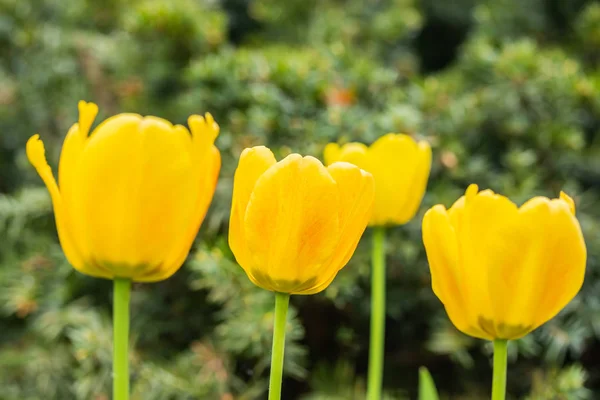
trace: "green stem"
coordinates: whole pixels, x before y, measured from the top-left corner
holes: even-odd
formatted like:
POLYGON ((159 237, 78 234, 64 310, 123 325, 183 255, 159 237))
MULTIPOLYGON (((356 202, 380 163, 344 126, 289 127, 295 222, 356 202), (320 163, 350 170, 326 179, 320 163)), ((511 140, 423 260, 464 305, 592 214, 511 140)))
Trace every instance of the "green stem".
POLYGON ((129 400, 129 375, 128 352, 129 330, 129 307, 131 284, 130 279, 114 278, 113 309, 113 400, 129 400))
POLYGON ((492 389, 492 400, 505 400, 506 388, 507 360, 507 340, 497 339, 494 342, 493 380, 492 389))
POLYGON ((284 350, 285 344, 286 322, 290 295, 285 293, 275 293, 275 306, 274 325, 273 340, 271 364, 270 375, 269 393, 268 400, 281 400, 281 393, 283 370, 284 350))
POLYGON ((370 346, 369 358, 367 400, 381 400, 383 372, 384 345, 385 333, 385 231, 383 227, 376 227, 373 232, 372 255, 372 264, 371 305, 370 346))

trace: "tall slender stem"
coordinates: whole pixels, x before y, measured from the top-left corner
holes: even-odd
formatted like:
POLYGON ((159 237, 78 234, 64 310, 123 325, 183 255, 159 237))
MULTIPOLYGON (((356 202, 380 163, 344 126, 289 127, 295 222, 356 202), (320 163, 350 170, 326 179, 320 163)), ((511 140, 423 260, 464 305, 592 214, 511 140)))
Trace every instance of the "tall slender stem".
POLYGON ((114 278, 113 306, 113 400, 129 400, 129 366, 128 362, 129 320, 129 308, 131 285, 131 281, 128 279, 114 278))
POLYGON ((281 392, 283 371, 284 351, 285 344, 286 322, 290 295, 285 293, 275 293, 275 306, 274 325, 273 340, 271 364, 270 375, 269 393, 268 400, 281 400, 281 392))
POLYGON ((367 397, 368 400, 381 400, 383 372, 384 347, 385 335, 385 296, 386 292, 385 281, 385 229, 382 227, 376 227, 373 232, 372 255, 371 307, 370 344, 367 397))
POLYGON ((492 389, 492 400, 505 400, 506 390, 507 360, 507 340, 497 339, 494 342, 493 380, 492 389))

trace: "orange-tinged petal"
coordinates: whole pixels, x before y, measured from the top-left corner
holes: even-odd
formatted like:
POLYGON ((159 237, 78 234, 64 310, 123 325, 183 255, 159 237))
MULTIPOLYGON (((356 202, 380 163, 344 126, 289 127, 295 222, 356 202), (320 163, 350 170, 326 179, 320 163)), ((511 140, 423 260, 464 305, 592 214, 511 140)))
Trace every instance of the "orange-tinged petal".
POLYGON ((317 273, 309 278, 306 274, 307 270, 318 271, 316 267, 324 264, 331 258, 339 237, 339 222, 338 209, 340 201, 336 183, 323 165, 313 157, 302 157, 296 154, 292 154, 270 168, 257 180, 245 213, 244 228, 247 245, 252 258, 251 274, 266 289, 295 294, 297 287, 304 287, 308 280, 314 280, 315 286, 321 276, 317 273))
POLYGON ((324 290, 331 282, 340 270, 347 264, 355 250, 369 220, 374 200, 374 180, 370 174, 349 163, 343 162, 337 162, 326 168, 336 182, 339 193, 340 203, 338 208, 339 220, 339 236, 337 245, 330 259, 326 264, 314 266, 319 270, 308 269, 304 272, 306 281, 311 282, 310 277, 318 274, 320 277, 316 283, 307 284, 296 289, 296 293, 303 294, 313 294, 324 290))

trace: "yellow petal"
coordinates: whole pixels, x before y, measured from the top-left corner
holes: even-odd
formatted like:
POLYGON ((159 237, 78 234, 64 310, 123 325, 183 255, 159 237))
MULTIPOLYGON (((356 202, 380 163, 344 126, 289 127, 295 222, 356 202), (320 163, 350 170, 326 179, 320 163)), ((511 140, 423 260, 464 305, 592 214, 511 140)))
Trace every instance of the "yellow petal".
POLYGON ((464 333, 481 338, 489 338, 488 334, 480 330, 470 317, 473 312, 468 309, 478 305, 469 303, 465 296, 463 281, 467 278, 460 262, 459 247, 455 230, 450 221, 448 213, 442 205, 436 205, 425 213, 423 220, 423 239, 430 268, 433 291, 444 305, 449 317, 455 326, 464 333))
POLYGON ((574 297, 582 285, 585 271, 586 253, 584 241, 577 221, 572 214, 568 204, 561 200, 552 200, 542 197, 537 197, 530 200, 519 209, 518 226, 510 230, 510 237, 514 247, 511 252, 505 252, 497 261, 503 263, 495 268, 502 273, 491 288, 493 297, 503 298, 504 307, 496 318, 507 326, 522 327, 521 331, 513 330, 512 335, 505 334, 506 338, 515 339, 536 328, 554 316, 574 297))
POLYGON ((181 241, 179 246, 174 246, 172 250, 167 256, 164 263, 158 268, 149 271, 143 275, 138 277, 136 280, 150 282, 160 281, 168 278, 176 272, 186 259, 213 197, 218 179, 221 163, 220 151, 214 146, 212 146, 210 157, 202 162, 195 165, 201 175, 198 186, 198 196, 196 200, 196 205, 191 214, 189 219, 190 223, 185 231, 181 233, 181 241))
MULTIPOLYGON (((466 197, 466 203, 463 213, 462 225, 456 228, 462 264, 467 278, 464 283, 468 301, 473 304, 477 304, 477 309, 470 316, 473 325, 482 320, 500 321, 496 314, 495 302, 503 300, 490 295, 490 287, 497 284, 489 272, 493 269, 493 264, 503 257, 509 256, 514 250, 514 243, 506 233, 515 224, 518 217, 518 208, 508 198, 486 191, 481 192, 475 196, 471 196, 468 190, 466 197)), ((492 336, 496 333, 489 327, 481 326, 481 321, 479 326, 492 336)))
POLYGON ((247 207, 244 222, 244 228, 247 243, 252 259, 251 275, 266 289, 294 294, 298 287, 304 287, 307 283, 307 278, 316 282, 322 277, 317 274, 311 277, 306 277, 305 270, 316 271, 330 259, 337 244, 339 231, 338 210, 340 200, 336 183, 323 165, 313 157, 302 157, 296 154, 292 154, 270 168, 258 179, 247 207))
POLYGON ((341 161, 350 163, 364 169, 367 168, 367 159, 368 147, 361 143, 350 143, 346 144, 340 148, 336 143, 330 143, 325 147, 324 154, 325 161, 327 165, 341 161))
POLYGON ((386 134, 373 143, 369 149, 368 156, 368 171, 372 173, 375 179, 376 191, 376 197, 374 209, 370 225, 382 225, 393 223, 396 215, 406 207, 415 171, 418 161, 417 145, 413 139, 406 135, 386 134))
POLYGON ((572 214, 574 215, 576 214, 576 210, 575 203, 571 197, 564 192, 562 190, 560 193, 560 199, 566 202, 567 203, 572 214))
MULTIPOLYGON (((185 260, 211 203, 215 191, 221 165, 221 159, 219 150, 213 144, 219 133, 219 127, 209 112, 203 117, 193 114, 188 120, 192 137, 191 162, 192 163, 191 182, 196 182, 195 186, 197 190, 188 194, 192 208, 188 217, 189 224, 180 234, 181 239, 166 256, 165 260, 159 267, 149 271, 136 279, 140 281, 158 281, 166 279, 176 272, 185 260)), ((188 145, 187 140, 189 133, 187 129, 180 125, 175 125, 174 132, 178 138, 184 139, 184 147, 188 145)))
POLYGON ((367 225, 371 214, 375 191, 373 178, 370 174, 349 163, 343 162, 336 162, 327 168, 332 177, 336 181, 339 193, 340 203, 338 211, 340 227, 340 234, 337 245, 329 262, 322 266, 318 266, 319 271, 306 270, 305 274, 308 282, 310 276, 319 275, 318 283, 297 289, 296 293, 303 294, 312 294, 322 291, 329 285, 340 269, 346 265, 352 256, 367 225))
POLYGON ((235 172, 229 230, 229 244, 231 249, 235 256, 237 261, 247 272, 251 270, 253 264, 250 257, 245 237, 244 226, 244 218, 249 200, 257 180, 268 169, 277 162, 272 152, 267 148, 262 146, 245 149, 241 154, 238 166, 235 172))
POLYGON ((340 194, 340 201, 339 216, 341 237, 333 259, 330 262, 335 269, 339 270, 345 266, 354 252, 371 216, 375 197, 375 186, 374 179, 371 174, 351 164, 343 162, 338 162, 329 166, 328 170, 338 185, 338 189, 340 194))
POLYGON ((417 149, 416 164, 412 173, 412 181, 406 194, 407 198, 406 201, 402 207, 398 207, 398 211, 394 219, 394 223, 399 224, 405 224, 413 218, 417 212, 424 196, 431 168, 431 156, 432 158, 431 148, 427 142, 418 142, 417 149))
MULTIPOLYGON (((586 247, 579 223, 574 216, 574 204, 568 202, 566 206, 561 193, 561 200, 556 199, 550 201, 550 214, 547 220, 553 225, 552 234, 544 240, 545 254, 547 262, 547 266, 542 276, 546 279, 541 296, 537 301, 540 308, 535 320, 535 325, 539 326, 552 318, 570 302, 580 290, 584 280, 587 255, 586 247)), ((543 237, 537 236, 539 241, 543 237)))
MULTIPOLYGON (((76 245, 72 229, 72 219, 68 213, 69 210, 65 208, 64 202, 50 167, 47 163, 45 156, 45 151, 43 143, 36 134, 29 139, 26 146, 26 152, 29 160, 36 169, 48 189, 52 199, 58 233, 62 248, 70 264, 76 269, 82 271, 84 270, 84 264, 80 251, 76 245)), ((102 277, 108 277, 107 272, 101 269, 94 268, 87 272, 91 275, 102 277)))
POLYGON ((81 136, 87 136, 91 127, 97 115, 98 111, 98 107, 95 103, 80 101, 78 104, 79 117, 79 121, 78 126, 81 136))
MULTIPOLYGON (((65 210, 71 210, 71 206, 70 201, 73 197, 73 191, 77 189, 76 179, 77 175, 80 171, 79 164, 80 157, 87 142, 89 130, 98 112, 97 104, 80 101, 78 106, 79 110, 79 122, 71 127, 65 139, 61 152, 59 166, 59 183, 65 210)), ((84 233, 80 231, 81 225, 77 223, 72 223, 70 227, 73 237, 78 238, 84 233)))

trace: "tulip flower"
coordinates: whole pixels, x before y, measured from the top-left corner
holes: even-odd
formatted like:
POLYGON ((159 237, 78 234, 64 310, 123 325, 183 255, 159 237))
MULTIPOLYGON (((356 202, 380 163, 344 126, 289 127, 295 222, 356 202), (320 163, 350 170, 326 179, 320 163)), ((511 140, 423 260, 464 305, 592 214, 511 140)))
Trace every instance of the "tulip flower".
POLYGON ((67 259, 75 269, 87 275, 115 280, 114 307, 115 347, 114 400, 128 399, 127 339, 128 335, 128 304, 131 281, 148 282, 164 280, 177 271, 185 260, 212 198, 220 167, 220 155, 213 143, 220 129, 208 113, 205 118, 195 115, 188 120, 191 132, 186 128, 156 117, 145 117, 135 114, 119 114, 104 121, 89 135, 90 129, 98 111, 96 104, 80 101, 79 106, 79 121, 71 127, 64 142, 59 163, 58 185, 45 158, 44 146, 37 134, 31 137, 26 146, 27 156, 46 185, 51 195, 60 242, 67 259))
POLYGON ((314 157, 292 154, 278 162, 268 148, 260 146, 243 150, 235 173, 229 235, 229 243, 237 261, 253 283, 262 288, 276 293, 275 322, 269 400, 279 400, 281 391, 284 334, 288 303, 290 294, 313 294, 324 290, 350 259, 369 220, 375 195, 373 177, 368 173, 349 163, 335 163, 326 168, 314 157))
POLYGON ((381 137, 368 147, 361 143, 350 143, 340 146, 334 142, 325 146, 324 157, 326 164, 341 161, 350 162, 371 173, 375 180, 376 189, 374 210, 369 224, 375 227, 373 234, 372 259, 372 288, 370 342, 367 399, 372 400, 380 400, 382 387, 385 327, 385 226, 405 224, 415 216, 425 192, 431 166, 431 149, 428 143, 424 141, 417 142, 408 135, 390 133, 381 137))
POLYGON ((506 340, 520 338, 554 317, 579 292, 584 279, 586 260, 586 248, 580 227, 575 215, 574 201, 563 192, 557 200, 538 196, 518 207, 507 198, 488 190, 478 192, 478 185, 471 185, 463 196, 447 210, 440 204, 427 211, 423 220, 423 238, 430 266, 433 290, 444 306, 453 324, 461 331, 471 336, 494 341, 494 400, 504 399, 506 372, 506 340))

